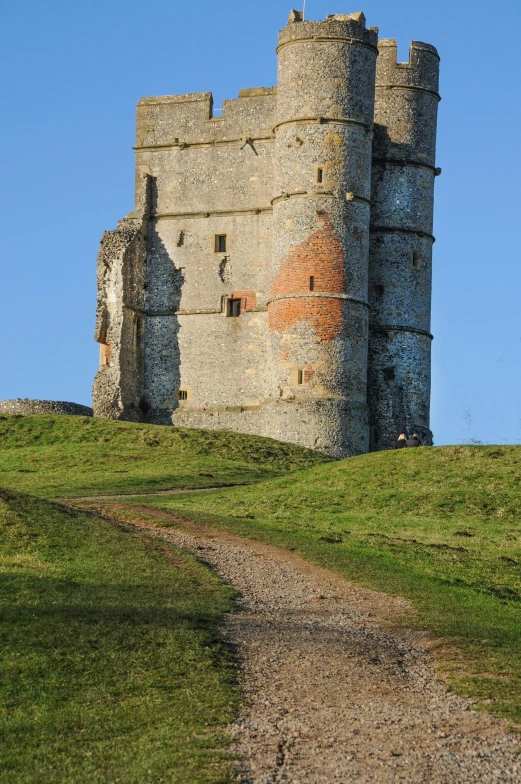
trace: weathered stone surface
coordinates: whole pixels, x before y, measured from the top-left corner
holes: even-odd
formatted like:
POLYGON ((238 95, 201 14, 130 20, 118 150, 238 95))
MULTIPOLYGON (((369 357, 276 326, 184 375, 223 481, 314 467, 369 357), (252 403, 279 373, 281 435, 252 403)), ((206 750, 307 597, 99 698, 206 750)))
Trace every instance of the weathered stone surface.
POLYGON ((331 15, 321 22, 307 21, 295 10, 278 38, 278 87, 243 89, 236 100, 224 101, 222 114, 214 115, 212 93, 145 98, 138 103, 136 155, 136 210, 103 236, 98 261, 98 300, 96 338, 101 344, 101 365, 94 386, 94 412, 98 416, 257 433, 305 445, 341 457, 393 446, 399 431, 414 428, 429 441, 431 247, 438 66, 436 49, 413 41, 409 64, 396 63, 396 41, 377 41, 377 28, 366 28, 363 13, 331 15))
POLYGON ((0 414, 16 415, 35 414, 59 414, 68 415, 93 416, 93 409, 84 405, 63 401, 38 400, 24 399, 12 399, 10 400, 0 401, 0 414))
POLYGON ((397 45, 394 39, 380 40, 376 74, 375 133, 373 142, 371 244, 369 272, 370 325, 368 387, 371 451, 393 447, 398 432, 417 433, 425 444, 432 444, 432 434, 429 428, 431 343, 430 326, 433 230, 432 226, 434 190, 439 57, 433 46, 412 41, 409 62, 397 63, 397 45))

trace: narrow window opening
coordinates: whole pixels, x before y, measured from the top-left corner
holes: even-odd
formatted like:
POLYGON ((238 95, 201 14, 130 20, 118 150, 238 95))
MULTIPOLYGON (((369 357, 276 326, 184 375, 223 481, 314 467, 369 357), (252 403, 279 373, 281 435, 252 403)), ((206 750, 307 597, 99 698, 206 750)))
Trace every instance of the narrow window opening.
POLYGON ((310 276, 309 281, 309 290, 312 291, 314 290, 314 276, 310 276))
POLYGON ((223 234, 215 235, 215 252, 218 252, 222 253, 226 252, 227 248, 227 235, 223 234))
POLYGON ((376 294, 378 297, 382 297, 384 293, 384 287, 381 285, 375 285, 375 290, 376 294))
POLYGON ((414 251, 413 253, 413 257, 412 264, 413 268, 417 270, 420 269, 422 260, 421 259, 421 255, 420 251, 414 251))
POLYGON ((100 343, 100 367, 107 367, 110 365, 111 355, 111 346, 105 343, 100 343))
POLYGON ((186 401, 188 398, 188 391, 186 390, 180 389, 178 392, 178 400, 181 401, 186 401))
POLYGON ((304 381, 304 373, 303 369, 298 369, 297 374, 297 385, 303 385, 304 381))
POLYGON ((323 182, 323 170, 320 166, 318 169, 317 167, 317 175, 316 180, 317 178, 317 183, 320 184, 323 182))
POLYGON ((236 317, 240 316, 241 310, 241 299, 229 299, 227 302, 227 317, 236 317))

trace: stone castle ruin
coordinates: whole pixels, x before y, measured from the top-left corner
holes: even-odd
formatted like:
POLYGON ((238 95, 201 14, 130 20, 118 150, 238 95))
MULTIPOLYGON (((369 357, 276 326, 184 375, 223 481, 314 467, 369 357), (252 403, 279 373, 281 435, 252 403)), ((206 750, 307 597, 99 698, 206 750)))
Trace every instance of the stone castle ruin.
POLYGON ((277 87, 241 90, 237 99, 224 102, 222 114, 214 116, 211 92, 141 99, 137 106, 136 209, 103 236, 98 261, 97 339, 101 349, 101 365, 94 382, 94 414, 99 417, 254 433, 299 444, 341 457, 394 447, 399 432, 419 433, 424 443, 433 443, 429 425, 430 389, 430 318, 433 202, 439 59, 434 46, 412 41, 409 62, 398 63, 396 40, 378 40, 377 27, 366 28, 364 14, 332 15, 319 22, 306 21, 295 10, 279 35, 277 87))

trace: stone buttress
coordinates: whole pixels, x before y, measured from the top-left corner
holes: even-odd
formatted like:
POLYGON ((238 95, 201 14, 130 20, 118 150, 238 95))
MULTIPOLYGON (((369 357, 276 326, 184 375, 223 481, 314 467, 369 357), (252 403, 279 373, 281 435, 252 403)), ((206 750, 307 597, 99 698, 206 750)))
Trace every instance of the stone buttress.
POLYGON ((299 12, 293 12, 293 20, 279 35, 275 178, 273 206, 273 275, 267 314, 271 347, 271 395, 274 402, 270 435, 343 457, 368 451, 367 400, 367 375, 368 307, 367 301, 370 206, 370 178, 377 32, 366 29, 363 14, 330 17, 322 22, 301 22, 299 12))
POLYGON ((435 168, 435 145, 438 102, 439 55, 433 46, 418 42, 411 42, 409 63, 397 63, 397 42, 391 39, 379 41, 376 78, 375 113, 375 135, 373 143, 371 236, 369 298, 371 305, 368 380, 371 451, 393 448, 399 433, 418 433, 425 445, 433 442, 429 427, 431 346, 430 324, 433 229, 433 208, 435 168))
POLYGON ((144 333, 145 329, 144 306, 149 202, 149 181, 146 177, 142 183, 140 199, 136 205, 136 211, 119 222, 115 230, 103 232, 97 262, 97 298, 95 340, 100 344, 100 368, 95 377, 93 391, 93 416, 115 419, 143 421, 144 349, 144 333))

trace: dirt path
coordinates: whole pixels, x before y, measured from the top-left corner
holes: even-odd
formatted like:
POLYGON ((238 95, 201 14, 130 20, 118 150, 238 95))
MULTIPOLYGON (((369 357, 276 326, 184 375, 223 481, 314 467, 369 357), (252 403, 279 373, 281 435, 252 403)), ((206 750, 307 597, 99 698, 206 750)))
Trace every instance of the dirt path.
POLYGON ((212 492, 238 486, 245 486, 243 485, 232 485, 224 484, 224 485, 196 488, 189 488, 160 490, 144 492, 137 490, 131 493, 123 493, 104 495, 100 495, 80 497, 70 497, 68 496, 55 499, 59 502, 70 504, 74 504, 78 502, 86 502, 90 504, 94 502, 100 501, 104 502, 136 496, 142 497, 147 496, 163 496, 203 492, 212 492))
POLYGON ((246 784, 338 784, 374 782, 481 784, 521 782, 520 738, 507 734, 504 723, 472 710, 472 703, 449 693, 436 676, 423 641, 409 631, 389 627, 384 620, 411 609, 405 601, 362 589, 284 550, 184 522, 182 531, 175 528, 180 521, 167 513, 147 507, 131 507, 137 515, 145 513, 173 523, 171 528, 140 527, 203 559, 241 592, 237 610, 226 619, 226 632, 239 651, 243 675, 244 701, 241 715, 233 727, 234 749, 239 759, 237 780, 246 784))

